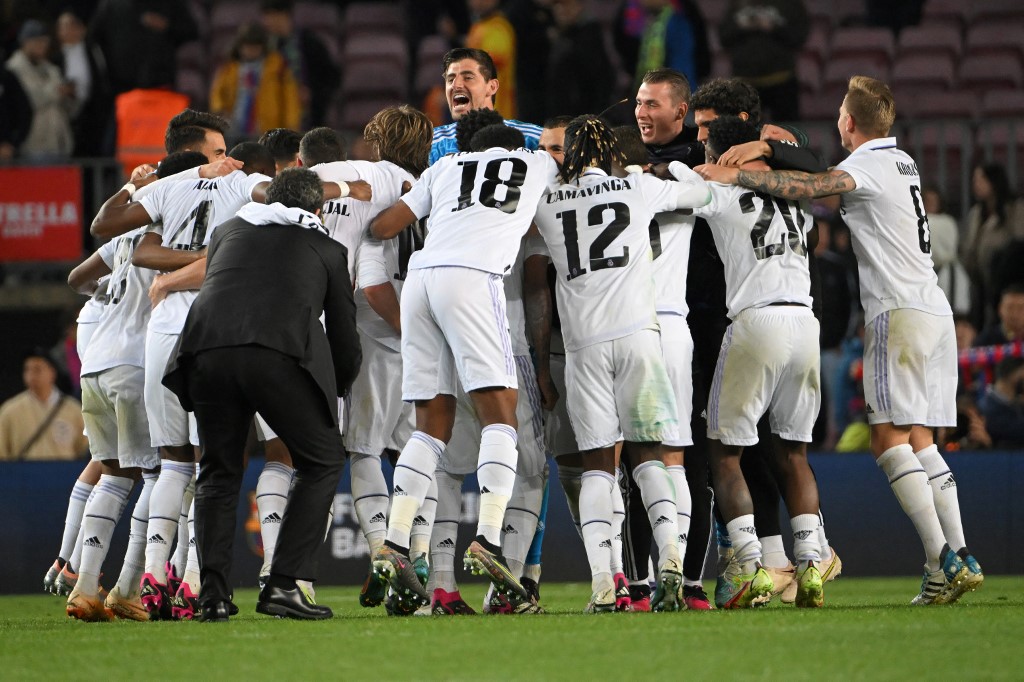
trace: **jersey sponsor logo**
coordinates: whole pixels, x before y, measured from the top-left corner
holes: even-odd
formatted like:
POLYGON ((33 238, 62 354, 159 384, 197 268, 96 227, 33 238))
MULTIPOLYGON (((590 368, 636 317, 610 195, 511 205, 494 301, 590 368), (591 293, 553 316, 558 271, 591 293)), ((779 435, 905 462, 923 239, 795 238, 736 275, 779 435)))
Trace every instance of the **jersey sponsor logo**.
POLYGON ((632 187, 627 179, 610 178, 610 179, 597 184, 575 189, 559 189, 548 194, 546 198, 546 203, 549 204, 579 198, 588 197, 608 192, 630 190, 632 187))

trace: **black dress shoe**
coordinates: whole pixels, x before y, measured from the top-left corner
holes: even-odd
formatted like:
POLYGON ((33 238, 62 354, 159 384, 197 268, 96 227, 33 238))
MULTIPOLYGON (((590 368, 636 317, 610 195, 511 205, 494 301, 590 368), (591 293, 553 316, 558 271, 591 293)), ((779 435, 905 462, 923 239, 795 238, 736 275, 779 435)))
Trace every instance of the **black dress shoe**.
POLYGON ((312 620, 328 619, 333 617, 333 612, 329 607, 317 605, 309 599, 303 591, 297 587, 288 590, 268 585, 261 593, 256 608, 257 613, 279 617, 312 620))
POLYGON ((201 606, 199 620, 203 622, 227 622, 229 619, 231 603, 226 601, 215 601, 201 606))

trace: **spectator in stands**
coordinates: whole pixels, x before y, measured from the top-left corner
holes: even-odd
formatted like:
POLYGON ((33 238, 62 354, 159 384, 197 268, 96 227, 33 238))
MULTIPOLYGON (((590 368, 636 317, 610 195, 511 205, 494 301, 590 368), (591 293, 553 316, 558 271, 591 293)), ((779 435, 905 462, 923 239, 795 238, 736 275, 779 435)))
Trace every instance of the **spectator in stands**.
POLYGON ((283 128, 274 128, 264 133, 259 139, 259 143, 269 149, 275 160, 275 169, 278 173, 283 169, 296 166, 298 162, 298 153, 302 134, 294 130, 283 128))
POLYGON ((500 9, 500 0, 467 0, 473 20, 466 38, 465 47, 484 50, 491 56, 502 86, 497 93, 494 108, 507 119, 516 119, 518 114, 516 103, 516 53, 516 35, 514 29, 500 9))
POLYGON ((719 37, 732 62, 732 75, 748 81, 758 89, 763 111, 763 119, 783 122, 799 121, 799 86, 796 74, 796 58, 806 40, 809 30, 809 20, 803 0, 731 0, 719 28, 719 37))
POLYGON ((710 54, 705 23, 698 7, 692 0, 641 0, 641 4, 647 15, 647 19, 638 50, 635 81, 638 88, 644 75, 649 71, 664 67, 684 73, 694 89, 710 72, 710 54))
POLYGON ((18 150, 27 136, 32 124, 32 106, 16 75, 9 71, 4 64, 0 63, 0 163, 9 162, 15 158, 18 150))
POLYGON ((994 261, 1001 251, 1013 240, 1024 239, 1024 209, 1012 193, 1004 166, 993 164, 977 164, 972 173, 972 189, 974 204, 968 213, 966 236, 961 248, 961 260, 971 280, 972 305, 971 316, 976 325, 982 328, 990 326, 996 321, 996 306, 1000 293, 995 277, 994 261))
POLYGON ((247 24, 240 27, 228 61, 219 68, 211 84, 210 105, 211 111, 229 120, 234 139, 232 143, 255 137, 274 128, 298 128, 301 123, 300 99, 297 85, 286 63, 279 53, 270 51, 268 34, 261 25, 247 24))
POLYGON ((983 330, 975 340, 975 346, 982 346, 1001 345, 1024 339, 1024 285, 1014 284, 1006 288, 1000 296, 997 314, 999 320, 983 330))
POLYGON ((583 18, 584 6, 583 0, 556 0, 551 4, 555 23, 555 30, 551 48, 550 60, 547 66, 546 111, 555 115, 601 112, 611 104, 615 75, 606 53, 603 30, 599 23, 583 18))
POLYGON ((103 53, 109 74, 112 91, 115 95, 138 88, 174 87, 176 74, 175 51, 184 43, 198 38, 198 29, 184 0, 102 0, 94 15, 90 27, 90 37, 103 53))
POLYGON ((954 324, 957 347, 958 352, 968 349, 977 345, 975 342, 978 336, 978 331, 967 315, 960 313, 954 315, 954 324))
POLYGON ((296 28, 293 19, 294 2, 290 0, 263 0, 261 7, 262 24, 269 34, 271 48, 280 53, 298 85, 299 97, 304 115, 303 122, 293 127, 304 130, 325 125, 328 109, 340 81, 340 72, 323 41, 312 31, 296 28))
POLYGON ((970 310, 970 285, 968 276, 959 260, 959 228, 956 220, 945 211, 945 203, 937 186, 927 186, 922 190, 923 207, 927 216, 930 229, 931 254, 940 285, 955 313, 964 313, 970 310))
POLYGON ((842 342, 851 332, 851 318, 854 311, 857 294, 847 263, 831 249, 832 224, 827 216, 816 217, 817 241, 814 250, 820 288, 820 307, 821 311, 820 326, 821 374, 824 400, 822 410, 828 419, 829 435, 828 442, 832 444, 839 435, 835 411, 832 407, 837 398, 837 372, 843 356, 842 342))
POLYGON ((74 105, 71 112, 71 123, 74 140, 73 157, 93 157, 111 154, 113 150, 104 146, 107 128, 113 115, 113 104, 105 62, 99 49, 86 39, 87 27, 81 16, 70 10, 60 13, 57 22, 57 37, 59 49, 55 56, 55 61, 62 71, 65 82, 72 84, 74 105))
POLYGON ((993 448, 1024 448, 1024 401, 1024 358, 1006 358, 997 365, 995 382, 989 388, 979 404, 979 410, 984 420, 984 427, 991 439, 993 448))
POLYGON ((924 0, 899 0, 895 2, 891 0, 866 0, 867 13, 866 17, 868 25, 890 28, 897 36, 903 27, 919 25, 921 19, 921 14, 924 0))
MULTIPOLYGON (((560 0, 510 0, 504 3, 504 11, 515 32, 516 38, 516 74, 542 74, 548 71, 552 48, 558 48, 557 39, 552 37, 551 33, 555 24, 553 14, 560 0)), ((561 111, 548 108, 548 91, 539 87, 527 87, 519 90, 516 103, 519 119, 540 124, 551 115, 557 115, 561 111)), ((599 61, 608 62, 604 43, 600 42, 596 48, 601 51, 597 56, 599 61)), ((601 111, 611 103, 606 101, 599 109, 575 109, 570 111, 601 111)), ((566 4, 583 4, 580 0, 566 4)), ((614 74, 608 74, 609 79, 614 78, 614 74)), ((563 78, 563 84, 568 80, 563 78)))
POLYGON ((79 458, 86 452, 88 444, 83 434, 84 426, 80 403, 56 389, 58 367, 45 349, 34 349, 25 354, 23 364, 23 379, 26 390, 0 405, 0 461, 43 460, 69 460, 79 458))
POLYGON ((40 21, 30 20, 24 23, 18 34, 19 48, 6 63, 7 69, 17 77, 32 106, 32 121, 29 131, 20 148, 20 156, 33 161, 54 161, 66 158, 71 154, 73 142, 69 116, 74 103, 73 94, 74 87, 64 81, 59 68, 47 60, 50 44, 50 37, 47 29, 40 21))

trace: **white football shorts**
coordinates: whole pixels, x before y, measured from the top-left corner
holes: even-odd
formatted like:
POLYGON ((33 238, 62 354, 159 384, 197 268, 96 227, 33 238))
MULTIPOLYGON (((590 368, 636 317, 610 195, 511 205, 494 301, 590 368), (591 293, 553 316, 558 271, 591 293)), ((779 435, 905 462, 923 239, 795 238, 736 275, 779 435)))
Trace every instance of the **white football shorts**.
POLYGON ((151 442, 154 447, 198 445, 198 434, 194 414, 185 411, 176 395, 161 383, 170 357, 176 346, 179 334, 167 334, 148 330, 146 340, 144 397, 150 432, 151 442))
POLYGON ((121 467, 139 467, 143 469, 153 469, 159 466, 160 460, 157 448, 151 444, 148 420, 143 398, 145 381, 144 368, 128 365, 120 365, 95 374, 86 375, 81 378, 82 399, 82 413, 89 439, 89 447, 94 460, 117 460, 121 467))
POLYGON ((678 417, 678 436, 674 439, 664 441, 665 445, 673 447, 687 447, 693 444, 691 428, 692 397, 693 393, 692 372, 692 362, 694 346, 691 334, 685 316, 669 314, 658 314, 658 320, 661 331, 661 342, 665 365, 675 397, 678 417))
POLYGON ((346 450, 351 453, 379 455, 386 449, 401 450, 412 434, 415 426, 414 405, 402 400, 402 358, 401 354, 372 339, 360 330, 359 335, 362 348, 362 363, 359 373, 352 386, 348 400, 346 420, 347 428, 344 438, 346 450))

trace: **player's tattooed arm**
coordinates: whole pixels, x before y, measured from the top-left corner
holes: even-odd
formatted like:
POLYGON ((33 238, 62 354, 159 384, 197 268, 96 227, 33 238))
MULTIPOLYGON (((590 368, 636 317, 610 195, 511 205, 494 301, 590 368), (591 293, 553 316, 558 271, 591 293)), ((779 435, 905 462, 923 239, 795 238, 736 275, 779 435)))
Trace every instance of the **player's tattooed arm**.
POLYGON ((735 184, 776 196, 788 199, 808 199, 850 192, 856 188, 856 181, 845 171, 835 169, 822 173, 813 174, 795 171, 753 171, 739 169, 735 179, 735 184))

